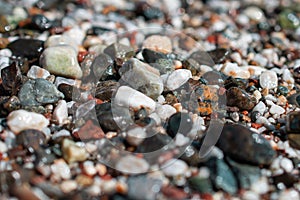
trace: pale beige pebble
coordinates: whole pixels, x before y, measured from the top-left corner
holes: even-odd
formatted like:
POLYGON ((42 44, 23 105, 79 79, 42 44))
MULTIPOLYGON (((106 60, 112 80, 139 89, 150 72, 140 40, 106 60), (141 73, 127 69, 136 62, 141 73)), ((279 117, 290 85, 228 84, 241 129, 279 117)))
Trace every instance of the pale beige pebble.
POLYGON ((143 48, 147 48, 150 49, 164 53, 168 53, 172 52, 172 42, 169 37, 165 36, 155 35, 154 35, 147 37, 145 41, 144 39, 143 45, 143 48))
POLYGON ((291 173, 293 170, 294 169, 293 162, 289 159, 285 157, 283 157, 280 162, 281 169, 282 167, 287 173, 291 173))
POLYGON ((284 113, 285 113, 285 109, 280 106, 279 106, 275 104, 273 105, 272 105, 269 111, 271 114, 276 114, 280 115, 284 113))
POLYGON ((52 116, 54 121, 58 123, 60 125, 62 125, 66 123, 68 118, 68 111, 67 104, 65 100, 59 100, 58 103, 53 112, 53 116, 52 116))
POLYGON ((87 36, 83 43, 83 46, 88 49, 89 48, 92 46, 100 44, 102 44, 102 41, 99 37, 95 36, 87 36))
POLYGON ((46 41, 44 47, 45 45, 45 48, 56 46, 68 45, 72 47, 73 47, 73 48, 77 53, 78 51, 78 44, 73 40, 69 37, 67 37, 64 35, 51 35, 46 41))
POLYGON ((10 113, 7 118, 7 124, 10 129, 11 130, 16 134, 17 134, 22 131, 28 129, 32 129, 41 130, 49 125, 49 120, 44 117, 43 115, 33 112, 29 112, 25 110, 17 110, 10 113))
POLYGON ((131 155, 127 155, 123 157, 122 157, 118 160, 116 164, 115 169, 125 174, 138 174, 147 172, 150 166, 149 165, 145 159, 136 157, 136 156, 131 155))
POLYGON ((0 153, 2 153, 2 154, 7 152, 8 149, 6 144, 4 142, 0 141, 0 153))
POLYGON ((264 13, 259 7, 254 6, 250 6, 246 8, 243 12, 246 16, 250 18, 250 19, 258 22, 263 21, 266 19, 264 13))
POLYGON ((266 72, 266 69, 262 67, 258 66, 254 66, 250 65, 248 66, 241 66, 240 69, 243 70, 247 70, 250 74, 252 76, 257 76, 261 75, 265 70, 266 72))
POLYGON ((245 191, 242 196, 242 199, 245 200, 260 200, 260 195, 254 192, 250 191, 245 191))
POLYGON ((46 79, 49 75, 50 77, 50 75, 49 71, 46 70, 38 66, 34 65, 32 65, 30 69, 27 73, 27 77, 32 78, 30 79, 42 78, 46 79))
POLYGON ((88 153, 84 147, 79 147, 81 146, 76 145, 76 143, 68 139, 64 139, 62 145, 62 151, 64 159, 69 163, 84 161, 89 157, 88 153))
POLYGON ((101 176, 105 175, 107 172, 107 167, 105 165, 98 163, 97 163, 95 167, 97 171, 97 173, 101 176))
POLYGON ((57 176, 58 178, 65 179, 70 179, 71 177, 71 172, 69 167, 66 162, 62 159, 57 159, 59 160, 55 160, 53 164, 51 166, 51 170, 53 175, 57 176))
POLYGON ((257 102, 262 98, 262 95, 260 91, 256 90, 253 92, 254 97, 256 98, 257 102))
POLYGON ((110 179, 112 180, 106 180, 102 182, 101 183, 100 188, 101 186, 101 190, 105 193, 111 193, 115 191, 116 189, 117 181, 114 179, 110 179))
POLYGON ((166 176, 173 177, 181 175, 184 175, 188 169, 188 166, 184 161, 176 159, 170 159, 161 166, 161 169, 166 176))
POLYGON ((83 170, 86 174, 90 176, 94 176, 97 172, 97 169, 95 167, 93 162, 91 161, 85 161, 83 164, 83 170))
POLYGON ((235 52, 231 54, 230 57, 231 59, 239 65, 241 65, 242 61, 242 58, 240 54, 241 53, 235 52))
POLYGON ((78 185, 76 181, 74 180, 66 180, 62 182, 60 186, 61 190, 65 193, 69 193, 77 189, 78 185))
POLYGON ((287 102, 287 98, 285 96, 281 95, 277 98, 277 105, 281 106, 285 106, 287 102))
POLYGON ((127 131, 126 140, 130 145, 137 146, 141 144, 147 136, 147 134, 145 130, 141 127, 137 126, 138 127, 131 128, 131 129, 127 131))
POLYGON ((258 181, 254 182, 251 186, 251 190, 258 194, 263 194, 267 193, 270 189, 269 185, 268 180, 267 178, 263 176, 264 177, 261 177, 258 181))
POLYGON ((165 86, 166 87, 170 90, 174 90, 177 89, 189 80, 192 76, 191 71, 186 69, 180 69, 173 71, 167 78, 165 86))
POLYGON ((93 185, 91 186, 86 189, 88 194, 92 196, 99 196, 101 193, 101 188, 100 187, 96 185, 93 185))
POLYGON ((246 70, 242 69, 235 63, 232 63, 228 62, 224 64, 221 71, 226 75, 231 76, 234 78, 236 78, 249 79, 250 77, 250 72, 246 70))
POLYGON ((43 68, 47 70, 51 73, 55 75, 72 78, 77 79, 81 78, 83 74, 78 62, 77 58, 77 54, 73 47, 72 47, 68 45, 64 45, 60 46, 57 46, 49 47, 45 49, 40 57, 40 63, 43 68))

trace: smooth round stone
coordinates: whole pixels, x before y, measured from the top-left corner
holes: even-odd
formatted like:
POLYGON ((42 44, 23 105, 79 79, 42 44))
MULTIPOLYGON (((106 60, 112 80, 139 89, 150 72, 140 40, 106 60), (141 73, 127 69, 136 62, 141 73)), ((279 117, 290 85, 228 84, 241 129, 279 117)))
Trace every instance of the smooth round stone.
POLYGON ((53 35, 49 37, 48 38, 45 43, 45 48, 56 46, 67 45, 72 46, 77 53, 78 51, 78 47, 77 43, 72 40, 71 38, 64 35, 53 35))
POLYGON ((146 38, 143 43, 143 47, 141 48, 145 48, 160 52, 165 53, 171 53, 172 51, 172 43, 169 37, 165 36, 155 35, 153 35, 146 38))
POLYGON ((166 82, 166 86, 169 90, 173 90, 177 89, 189 80, 192 76, 191 71, 186 69, 180 69, 176 70, 169 75, 166 82))
POLYGON ((19 134, 22 131, 28 129, 32 129, 41 130, 49 125, 49 121, 42 115, 37 113, 25 111, 26 110, 18 110, 10 113, 7 118, 7 123, 9 127, 15 134, 19 134))
POLYGON ((121 158, 120 158, 116 164, 115 168, 125 174, 136 174, 143 173, 147 172, 150 166, 149 165, 146 160, 142 159, 144 158, 139 158, 135 156, 131 155, 127 155, 121 158))
POLYGON ((273 89, 277 87, 278 85, 278 78, 276 72, 272 71, 266 71, 262 73, 259 80, 260 81, 260 85, 262 88, 273 89))
POLYGON ((261 135, 257 134, 253 132, 247 128, 241 125, 235 124, 225 124, 223 128, 222 133, 217 144, 217 145, 225 154, 233 159, 242 163, 250 163, 256 165, 268 165, 272 162, 276 155, 276 152, 272 148, 269 142, 261 135))
POLYGON ((165 175, 170 177, 174 177, 178 176, 183 175, 186 173, 188 169, 188 165, 183 161, 178 159, 171 159, 169 160, 161 166, 161 169, 165 175))
POLYGON ((282 79, 290 85, 293 85, 295 81, 292 74, 288 69, 284 69, 282 75, 282 79))
POLYGON ((7 48, 11 50, 12 51, 14 56, 18 56, 22 57, 27 58, 30 60, 35 59, 39 59, 39 58, 41 54, 44 49, 43 44, 44 46, 44 42, 39 40, 33 39, 25 39, 21 38, 23 39, 18 39, 8 44, 7 48))
POLYGON ((31 21, 30 25, 29 23, 30 28, 34 28, 38 30, 43 31, 50 29, 52 27, 52 23, 48 18, 41 14, 37 14, 33 16, 32 15, 31 21))
POLYGON ((22 86, 18 95, 22 105, 27 106, 33 106, 46 104, 50 103, 54 103, 63 98, 65 98, 64 97, 63 93, 59 92, 55 85, 45 79, 39 78, 34 80, 29 80, 22 86))
POLYGON ((263 20, 265 20, 265 16, 263 11, 259 8, 254 6, 249 6, 251 7, 247 7, 244 11, 244 14, 251 19, 255 21, 259 22, 263 20))
POLYGON ((193 122, 191 118, 188 113, 184 113, 180 112, 173 114, 169 119, 167 125, 167 134, 173 138, 175 137, 177 133, 180 133, 186 136, 191 130, 193 126, 193 122))
POLYGON ((77 56, 76 52, 73 47, 69 46, 65 45, 67 46, 59 46, 49 47, 45 49, 41 56, 40 61, 41 66, 47 70, 55 75, 72 78, 79 79, 83 76, 82 71, 79 65, 77 60, 77 56))
POLYGON ((252 112, 258 111, 256 112, 258 112, 262 115, 263 115, 266 109, 266 105, 261 101, 253 108, 252 112))
POLYGON ((64 36, 71 39, 73 41, 77 43, 77 45, 81 45, 83 40, 85 36, 85 32, 78 27, 76 26, 72 27, 74 28, 69 29, 69 30, 64 32, 63 35, 64 36))
POLYGON ((51 169, 52 173, 59 177, 59 178, 66 179, 70 179, 72 175, 71 176, 71 171, 69 167, 66 162, 62 159, 58 159, 60 160, 56 160, 55 159, 54 164, 51 165, 51 169))

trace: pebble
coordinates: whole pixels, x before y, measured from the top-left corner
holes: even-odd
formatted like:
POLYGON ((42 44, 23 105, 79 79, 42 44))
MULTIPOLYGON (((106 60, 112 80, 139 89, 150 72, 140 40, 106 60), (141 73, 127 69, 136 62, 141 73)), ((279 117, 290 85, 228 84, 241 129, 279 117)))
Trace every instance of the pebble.
POLYGON ((61 190, 65 193, 69 193, 77 189, 78 187, 78 185, 76 181, 74 180, 66 180, 62 182, 60 186, 61 190))
POLYGON ((46 138, 43 132, 33 129, 26 129, 28 130, 24 130, 19 133, 16 138, 16 143, 25 147, 26 148, 30 148, 30 147, 36 150, 42 145, 46 143, 46 138))
POLYGON ((172 91, 177 89, 186 83, 192 76, 191 71, 186 69, 178 69, 173 72, 167 77, 166 84, 165 86, 170 90, 172 91))
POLYGON ((263 11, 258 7, 254 6, 250 6, 246 8, 243 13, 252 20, 257 21, 255 22, 260 22, 265 20, 265 16, 263 11))
POLYGON ((114 43, 104 49, 103 52, 108 55, 113 59, 115 60, 116 64, 121 66, 122 64, 134 56, 135 52, 133 48, 129 46, 121 44, 122 43, 114 43))
POLYGON ((40 58, 40 62, 41 66, 47 70, 55 75, 57 75, 70 78, 78 79, 82 77, 82 71, 78 63, 76 51, 74 50, 72 46, 65 45, 63 46, 55 46, 46 48, 43 52, 40 58))
POLYGON ((0 141, 0 153, 3 154, 7 152, 8 148, 6 144, 4 142, 0 141))
POLYGON ((279 106, 275 104, 274 105, 273 104, 269 110, 270 113, 274 115, 275 114, 281 115, 281 114, 285 113, 285 109, 280 106, 279 106))
POLYGON ((11 131, 12 130, 15 134, 19 134, 22 131, 27 129, 31 129, 33 128, 37 130, 41 130, 49 125, 49 121, 42 115, 37 113, 31 112, 29 112, 25 110, 17 110, 10 113, 7 118, 7 123, 11 131))
POLYGON ((252 112, 258 111, 256 112, 259 112, 262 116, 266 110, 266 105, 261 101, 253 108, 252 112))
POLYGON ((64 139, 62 143, 62 151, 64 159, 69 163, 84 161, 88 158, 88 154, 85 148, 77 145, 72 141, 68 139, 64 139))
POLYGON ((218 141, 217 145, 220 149, 224 151, 225 155, 228 155, 229 157, 242 163, 250 163, 256 165, 269 165, 275 157, 276 153, 272 148, 269 142, 261 135, 254 133, 244 126, 236 124, 228 125, 225 124, 223 128, 222 133, 218 141))
POLYGON ((66 162, 63 159, 59 159, 54 161, 54 164, 51 165, 51 170, 54 175, 60 177, 58 178, 66 179, 70 179, 71 177, 71 171, 69 167, 66 162))
POLYGON ((115 168, 116 169, 121 172, 125 174, 137 174, 144 173, 148 171, 150 166, 149 165, 146 160, 142 159, 144 158, 139 158, 135 156, 131 155, 127 155, 122 157, 117 161, 115 168))
POLYGON ((54 121, 55 121, 60 125, 62 125, 66 123, 68 121, 66 121, 68 117, 68 111, 67 104, 65 100, 59 100, 56 107, 55 108, 53 112, 53 116, 52 116, 54 121))
POLYGON ((237 87, 231 87, 227 92, 227 105, 230 106, 235 106, 242 110, 250 110, 255 106, 256 100, 255 98, 250 96, 247 92, 237 87))
POLYGON ((44 42, 39 40, 33 39, 18 39, 8 44, 7 48, 11 50, 13 53, 13 55, 22 57, 30 59, 30 60, 33 59, 39 58, 44 48, 43 49, 44 42))
POLYGON ((106 71, 111 70, 112 72, 111 68, 113 67, 113 60, 109 55, 101 53, 95 58, 92 65, 92 69, 95 76, 98 81, 101 77, 102 77, 106 75, 106 71))
POLYGON ((299 28, 300 22, 299 18, 294 12, 290 11, 292 10, 286 9, 281 12, 280 11, 279 18, 279 22, 282 28, 291 29, 296 29, 298 26, 299 28))
POLYGON ((278 85, 278 81, 277 74, 273 71, 266 71, 262 73, 259 80, 260 84, 260 85, 262 88, 273 89, 277 87, 278 85))
POLYGON ((222 71, 225 75, 230 76, 232 76, 234 78, 249 79, 250 77, 250 72, 246 70, 242 69, 235 63, 227 63, 222 67, 222 71))
POLYGON ((142 93, 127 86, 123 86, 119 87, 116 93, 114 101, 117 105, 133 108, 137 110, 144 108, 148 110, 151 113, 155 111, 155 105, 156 107, 155 101, 154 101, 150 98, 142 93))
POLYGON ((46 70, 38 66, 34 65, 33 65, 27 73, 27 77, 31 78, 32 79, 41 78, 46 79, 49 75, 50 77, 50 73, 46 70))
POLYGON ((155 99, 163 92, 163 88, 164 86, 159 74, 158 70, 152 67, 147 64, 140 61, 134 58, 133 58, 123 64, 122 68, 120 68, 119 72, 121 76, 121 80, 132 87, 133 88, 154 99, 155 99))
POLYGON ((18 95, 22 105, 27 106, 35 106, 52 103, 55 103, 64 97, 63 93, 59 92, 55 85, 50 82, 46 80, 41 78, 39 78, 32 80, 28 80, 21 88, 18 95))
POLYGON ((183 161, 178 159, 170 159, 161 166, 161 169, 163 173, 167 176, 172 177, 181 176, 179 175, 184 176, 188 169, 188 165, 183 161))
POLYGON ((83 164, 83 169, 84 173, 90 176, 93 176, 97 173, 97 169, 95 167, 93 162, 91 161, 85 161, 83 164))
POLYGON ((270 188, 270 186, 269 186, 267 177, 263 177, 265 176, 262 177, 257 181, 251 185, 251 190, 257 193, 257 194, 261 194, 261 195, 266 193, 269 192, 270 188))
POLYGON ((282 75, 282 79, 287 83, 293 88, 295 81, 292 74, 288 69, 284 69, 282 75))
POLYGON ((278 198, 278 200, 287 200, 285 199, 294 200, 299 200, 300 198, 299 192, 294 189, 291 189, 287 190, 283 190, 280 194, 278 198))
POLYGON ((169 136, 173 138, 175 137, 177 133, 180 133, 184 135, 185 136, 187 136, 192 129, 193 125, 193 121, 189 114, 188 113, 178 112, 177 112, 170 117, 167 123, 167 132, 169 136))
POLYGON ((162 121, 166 121, 170 116, 176 113, 176 109, 172 106, 167 104, 165 105, 161 105, 157 106, 156 111, 156 112, 162 121))
MULTIPOLYGON (((79 130, 74 132, 73 135, 76 138, 85 141, 87 140, 100 139, 104 137, 105 137, 105 135, 101 127, 100 128, 98 124, 98 126, 93 123, 92 120, 88 120, 79 130)), ((80 119, 84 116, 77 118, 80 119)))
POLYGON ((127 131, 126 140, 130 145, 137 146, 141 144, 147 136, 147 134, 145 130, 143 128, 139 127, 136 127, 132 128, 127 131))
POLYGON ((172 41, 166 36, 155 35, 151 35, 144 40, 142 48, 146 48, 149 49, 163 53, 171 53, 172 51, 172 41))
POLYGON ((44 47, 45 45, 45 48, 57 46, 63 46, 65 45, 73 47, 76 52, 78 52, 78 45, 75 41, 71 40, 73 39, 64 35, 53 35, 49 37, 48 38, 45 42, 44 47))
POLYGON ((293 163, 290 159, 284 157, 284 159, 283 157, 280 161, 280 165, 282 169, 283 168, 287 173, 291 173, 292 172, 294 168, 293 163))

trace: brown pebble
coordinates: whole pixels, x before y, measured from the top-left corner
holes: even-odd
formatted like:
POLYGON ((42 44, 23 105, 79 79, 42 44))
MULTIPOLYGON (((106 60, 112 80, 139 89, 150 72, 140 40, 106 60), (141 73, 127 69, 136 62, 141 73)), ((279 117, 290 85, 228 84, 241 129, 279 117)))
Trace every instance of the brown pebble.
POLYGON ((9 40, 6 38, 0 38, 0 49, 2 49, 6 48, 9 43, 9 40))

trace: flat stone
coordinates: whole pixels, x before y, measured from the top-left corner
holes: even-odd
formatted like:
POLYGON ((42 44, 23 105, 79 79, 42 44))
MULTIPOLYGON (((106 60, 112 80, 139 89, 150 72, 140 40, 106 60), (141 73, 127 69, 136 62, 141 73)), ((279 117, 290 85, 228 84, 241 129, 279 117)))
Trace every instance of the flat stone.
POLYGON ((101 128, 102 127, 97 126, 90 120, 88 120, 78 131, 73 134, 75 138, 77 138, 81 140, 87 140, 100 139, 106 136, 101 128))
POLYGON ((255 105, 256 101, 255 97, 251 97, 247 92, 241 89, 236 87, 231 87, 227 92, 227 105, 230 106, 235 106, 242 110, 251 110, 255 105))
POLYGON ((116 169, 121 172, 125 174, 138 174, 147 172, 150 166, 149 165, 146 160, 142 159, 144 158, 139 158, 135 156, 131 155, 127 155, 125 156, 120 158, 117 162, 115 168, 116 169))
POLYGON ((22 57, 27 58, 30 60, 35 59, 37 59, 38 60, 44 49, 43 44, 44 46, 44 42, 39 40, 33 39, 18 39, 8 44, 7 48, 11 50, 13 53, 13 55, 22 57))
POLYGON ((275 114, 280 115, 284 113, 285 113, 285 109, 282 107, 275 104, 274 105, 273 104, 269 110, 270 113, 274 115, 275 114))
POLYGON ((171 53, 172 51, 172 43, 169 37, 165 36, 155 35, 151 35, 144 40, 142 48, 145 48, 160 52, 165 53, 171 53))
POLYGON ((252 112, 256 112, 256 111, 260 113, 262 116, 266 110, 266 105, 261 101, 253 108, 252 112))
POLYGON ((128 84, 133 88, 137 90, 154 99, 156 99, 163 91, 163 83, 159 75, 159 74, 158 70, 152 67, 147 64, 140 61, 134 58, 133 58, 122 64, 124 65, 120 68, 119 72, 121 76, 121 80, 128 84))
POLYGON ((59 92, 55 86, 55 85, 48 81, 44 79, 40 78, 33 80, 28 80, 21 88, 18 95, 22 105, 27 106, 35 106, 52 103, 56 103, 56 102, 64 97, 63 93, 59 92))
POLYGON ((278 85, 278 80, 276 72, 272 71, 266 71, 262 73, 259 80, 260 84, 260 85, 262 88, 273 89, 277 87, 278 85))
POLYGON ((41 56, 40 61, 41 66, 47 70, 55 75, 72 78, 78 79, 82 77, 82 71, 78 63, 76 51, 70 46, 67 45, 63 46, 57 46, 49 47, 45 49, 41 56))
POLYGON ((23 110, 17 110, 10 113, 7 118, 7 123, 10 129, 16 134, 17 134, 24 130, 28 129, 32 129, 41 130, 49 125, 49 122, 43 115, 32 112, 30 112, 23 110))
POLYGON ((270 165, 272 161, 276 156, 276 152, 272 148, 270 144, 263 136, 253 132, 247 128, 241 125, 233 124, 225 124, 218 142, 217 145, 220 149, 224 151, 225 155, 227 155, 234 160, 238 161, 242 163, 248 163, 256 165, 270 165))

